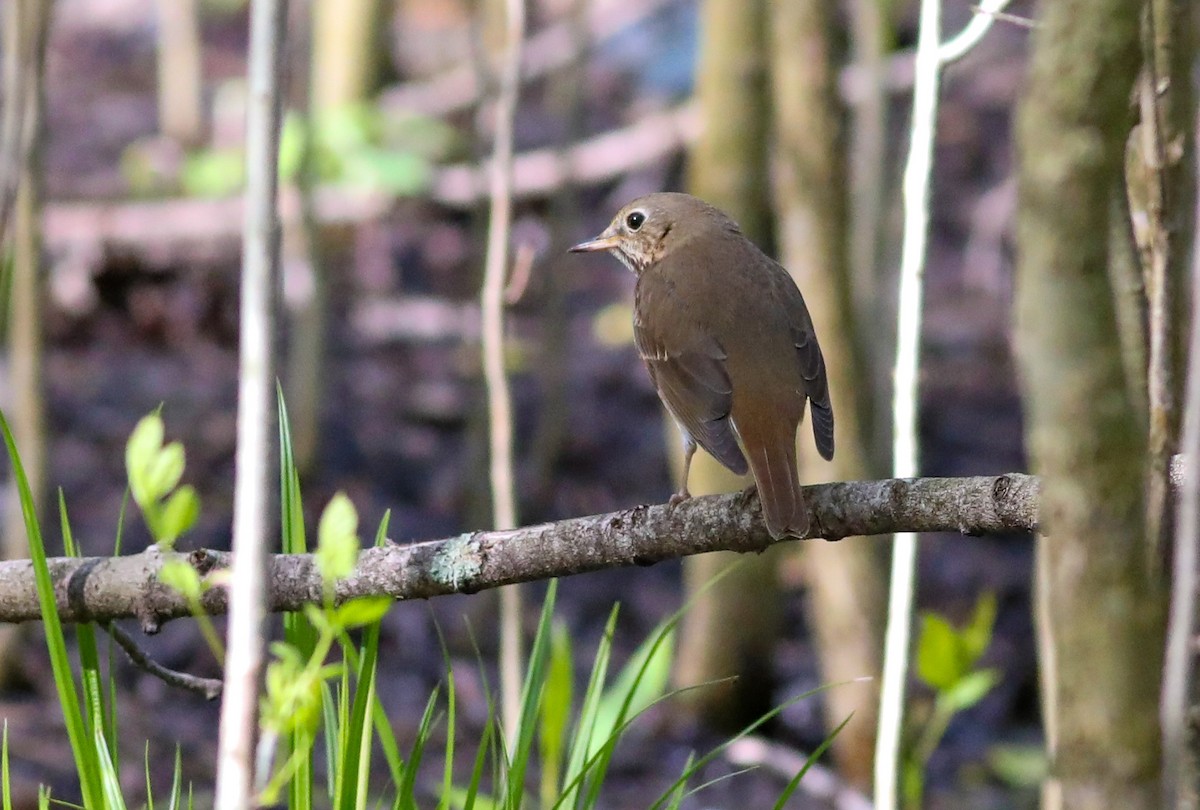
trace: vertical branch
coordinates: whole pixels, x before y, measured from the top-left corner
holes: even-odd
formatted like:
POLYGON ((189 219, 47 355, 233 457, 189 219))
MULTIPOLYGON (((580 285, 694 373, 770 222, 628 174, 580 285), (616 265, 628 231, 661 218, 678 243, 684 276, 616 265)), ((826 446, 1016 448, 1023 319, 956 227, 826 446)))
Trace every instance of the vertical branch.
POLYGON ((1151 0, 1142 11, 1143 75, 1137 86, 1140 114, 1140 165, 1134 165, 1130 185, 1139 184, 1144 193, 1146 226, 1144 251, 1149 334, 1148 398, 1149 402, 1149 436, 1148 529, 1153 542, 1148 552, 1157 561, 1169 530, 1171 503, 1169 464, 1177 446, 1182 378, 1182 344, 1186 314, 1185 282, 1195 189, 1192 171, 1195 103, 1190 74, 1194 22, 1190 3, 1179 0, 1151 0))
MULTIPOLYGON (((40 505, 44 485, 45 443, 41 370, 43 350, 42 326, 44 285, 42 277, 40 220, 41 204, 40 145, 42 124, 44 56, 50 20, 50 6, 34 0, 15 0, 5 10, 4 28, 5 170, 5 184, 13 193, 12 264, 11 291, 6 315, 10 374, 7 382, 12 398, 10 405, 14 435, 22 450, 24 463, 34 495, 40 505)), ((4 531, 5 558, 28 557, 28 547, 14 489, 4 531)), ((4 235, 4 222, 0 219, 0 240, 4 235)))
MULTIPOLYGON (((1194 6, 1189 0, 1152 0, 1148 7, 1151 53, 1155 68, 1155 112, 1161 125, 1158 140, 1163 146, 1159 176, 1163 207, 1160 242, 1168 254, 1164 257, 1166 284, 1174 298, 1171 317, 1176 335, 1187 335, 1189 313, 1191 317, 1182 448, 1185 459, 1200 459, 1200 322, 1195 315, 1200 311, 1200 212, 1195 195, 1197 186, 1195 129, 1197 101, 1190 74, 1197 47, 1194 6), (1191 258, 1191 309, 1188 313, 1183 292, 1188 254, 1191 258)), ((1171 599, 1160 714, 1163 738, 1165 807, 1176 808, 1188 797, 1193 801, 1199 767, 1195 757, 1196 736, 1190 722, 1196 675, 1195 656, 1197 566, 1200 561, 1200 493, 1194 460, 1178 493, 1171 599)))
POLYGON ((224 694, 222 703, 215 805, 227 810, 248 810, 252 805, 255 718, 263 658, 266 597, 265 566, 268 531, 268 463, 273 412, 271 390, 273 371, 274 297, 278 273, 277 167, 280 96, 279 82, 286 0, 254 0, 252 7, 247 117, 245 210, 241 292, 239 394, 233 534, 233 559, 224 694))
MULTIPOLYGON (((893 407, 893 474, 899 478, 915 477, 919 472, 918 422, 920 345, 923 308, 923 277, 928 238, 930 189, 937 114, 940 67, 963 57, 982 39, 1008 0, 985 0, 979 12, 959 34, 940 45, 940 0, 922 0, 915 68, 910 148, 903 181, 905 220, 901 261, 893 407)), ((897 785, 917 559, 917 534, 897 533, 894 543, 885 641, 883 678, 875 771, 875 805, 882 810, 896 806, 897 785)))
MULTIPOLYGON (((1108 234, 1110 258, 1108 271, 1110 284, 1112 288, 1127 389, 1142 426, 1148 426, 1148 347, 1147 300, 1145 282, 1131 225, 1136 174, 1130 166, 1127 170, 1128 183, 1118 183, 1114 190, 1110 211, 1108 234)), ((1139 141, 1136 130, 1130 137, 1126 152, 1127 165, 1137 159, 1138 150, 1133 145, 1139 141)))
POLYGON ((312 24, 311 29, 313 66, 311 95, 313 106, 319 110, 364 99, 376 89, 385 63, 385 34, 389 15, 386 4, 380 0, 313 0, 311 6, 312 24))
MULTIPOLYGON (((936 118, 939 76, 938 44, 940 33, 940 0, 922 0, 915 66, 910 148, 903 181, 905 220, 900 275, 893 409, 893 475, 904 478, 917 476, 919 468, 917 420, 919 354, 923 299, 922 278, 927 244, 929 213, 928 209, 936 118)), ((902 729, 917 556, 917 535, 899 532, 894 538, 875 767, 875 803, 878 810, 890 810, 896 806, 902 729)))
MULTIPOLYGON (((1200 321, 1193 317, 1188 348, 1187 386, 1181 446, 1182 456, 1189 460, 1179 492, 1169 621, 1164 667, 1163 691, 1160 709, 1163 737, 1165 808, 1172 809, 1180 806, 1180 800, 1191 792, 1196 781, 1197 763, 1188 757, 1192 691, 1195 674, 1195 650, 1197 591, 1197 567, 1200 563, 1200 490, 1196 460, 1200 458, 1200 321)), ((1200 239, 1194 242, 1191 275, 1191 312, 1200 312, 1200 239)))
MULTIPOLYGON (((513 150, 513 126, 518 94, 521 48, 525 24, 524 0, 506 0, 506 42, 498 92, 493 153, 489 169, 490 209, 484 275, 481 297, 482 348, 489 414, 489 469, 495 529, 509 529, 516 527, 517 515, 514 477, 511 397, 505 370, 503 301, 511 224, 511 174, 513 150)), ((512 585, 501 589, 501 702, 504 731, 511 745, 519 723, 522 659, 521 618, 522 599, 519 587, 512 585)))
POLYGON ((199 12, 197 0, 157 0, 158 30, 158 73, 157 80, 159 127, 162 134, 189 145, 197 144, 201 140, 203 123, 202 90, 202 55, 198 16, 199 12))
MULTIPOLYGON (((862 93, 853 106, 850 145, 850 191, 853 222, 850 235, 850 267, 855 307, 860 312, 873 313, 877 307, 878 261, 884 207, 886 168, 887 93, 884 64, 886 25, 881 0, 854 0, 851 4, 852 57, 855 68, 861 78, 862 93)), ((874 351, 870 358, 872 379, 877 360, 874 351)))
MULTIPOLYGON (((15 193, 11 248, 11 284, 5 314, 8 340, 9 374, 4 382, 12 396, 8 404, 15 440, 21 448, 25 468, 37 505, 43 502, 46 460, 45 409, 42 374, 43 352, 44 279, 40 228, 42 180, 40 154, 45 50, 52 5, 35 0, 10 0, 4 14, 4 140, 0 144, 3 169, 0 173, 0 194, 15 193)), ((8 507, 3 532, 3 559, 15 559, 29 556, 28 541, 14 484, 4 492, 8 507)), ((20 659, 9 654, 20 636, 19 627, 0 628, 0 681, 7 680, 20 659)), ((0 212, 0 249, 6 232, 4 215, 0 212)), ((0 200, 0 210, 9 207, 0 200)))

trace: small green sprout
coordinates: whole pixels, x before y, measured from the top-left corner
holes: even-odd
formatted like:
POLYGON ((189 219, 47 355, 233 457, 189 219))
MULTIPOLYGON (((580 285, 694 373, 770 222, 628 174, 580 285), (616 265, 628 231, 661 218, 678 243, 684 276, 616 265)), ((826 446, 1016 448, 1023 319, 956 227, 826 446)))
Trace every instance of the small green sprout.
POLYGON ((199 515, 200 501, 195 489, 190 485, 179 486, 185 467, 185 450, 180 442, 172 442, 164 446, 164 425, 161 417, 157 411, 141 419, 129 438, 126 448, 126 466, 131 494, 141 510, 155 542, 165 550, 173 549, 177 539, 194 525, 199 515))

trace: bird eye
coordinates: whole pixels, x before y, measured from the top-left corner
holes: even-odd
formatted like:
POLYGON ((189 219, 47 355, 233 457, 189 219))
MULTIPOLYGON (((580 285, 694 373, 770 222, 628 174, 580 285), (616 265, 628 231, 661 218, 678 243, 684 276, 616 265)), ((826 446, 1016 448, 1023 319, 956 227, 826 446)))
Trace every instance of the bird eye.
POLYGON ((634 211, 627 216, 626 220, 626 224, 631 231, 638 231, 643 224, 646 218, 644 213, 640 211, 634 211))

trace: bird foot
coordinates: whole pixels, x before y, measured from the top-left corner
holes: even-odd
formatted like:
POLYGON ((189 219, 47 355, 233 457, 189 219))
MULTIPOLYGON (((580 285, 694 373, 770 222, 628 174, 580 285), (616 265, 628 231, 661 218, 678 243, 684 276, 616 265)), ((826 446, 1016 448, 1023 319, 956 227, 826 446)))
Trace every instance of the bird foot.
POLYGON ((670 508, 674 508, 684 501, 689 500, 692 496, 686 486, 685 486, 677 492, 671 495, 668 501, 668 505, 670 508))
POLYGON ((741 490, 738 497, 739 505, 744 508, 749 506, 752 500, 757 494, 757 484, 753 481, 741 490))

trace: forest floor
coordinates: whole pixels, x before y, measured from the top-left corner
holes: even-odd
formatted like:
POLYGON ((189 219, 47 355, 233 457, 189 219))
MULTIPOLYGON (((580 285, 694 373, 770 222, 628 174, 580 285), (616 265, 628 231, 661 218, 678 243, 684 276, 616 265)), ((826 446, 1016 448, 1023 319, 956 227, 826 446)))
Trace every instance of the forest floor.
MULTIPOLYGON (((336 237, 327 252, 333 311, 318 455, 303 485, 310 520, 337 489, 350 494, 369 537, 387 508, 395 542, 441 537, 488 525, 480 379, 471 333, 472 304, 482 261, 482 216, 413 200, 336 237), (360 327, 364 301, 423 307, 449 324, 438 336, 368 332, 360 327)), ((73 261, 50 243, 52 287, 45 372, 49 415, 49 484, 61 488, 86 554, 110 553, 123 494, 123 444, 136 421, 161 403, 169 436, 183 441, 204 512, 186 547, 228 547, 235 431, 238 254, 235 246, 193 256, 109 249, 86 260, 84 295, 70 295, 73 261)), ((680 186, 682 171, 678 155, 596 188, 519 205, 518 228, 542 243, 529 288, 514 308, 514 384, 522 523, 663 502, 671 491, 661 410, 631 344, 609 339, 612 305, 629 305, 633 278, 614 261, 567 256, 564 247, 601 229, 619 205, 639 192, 680 186)), ((939 124, 921 406, 922 471, 931 475, 989 474, 1024 469, 1020 416, 1011 352, 1012 111, 1023 71, 1026 32, 999 25, 974 55, 948 72, 939 124)), ((998 595, 996 637, 983 663, 1004 673, 995 692, 952 724, 931 765, 932 807, 1029 807, 1034 794, 1007 786, 987 764, 994 745, 1039 743, 1035 650, 1030 611, 1032 544, 1028 537, 933 536, 922 539, 918 605, 961 622, 985 590, 998 595)), ((50 45, 45 169, 48 201, 120 199, 130 192, 120 163, 127 145, 156 131, 153 8, 147 0, 61 0, 50 45)), ((411 738, 430 690, 445 676, 435 622, 445 634, 458 684, 463 734, 479 729, 486 715, 483 685, 467 627, 492 658, 494 596, 483 594, 396 605, 384 622, 379 693, 402 741, 411 738)), ((125 773, 131 786, 143 781, 143 740, 149 740, 152 776, 165 785, 178 743, 187 777, 205 785, 213 776, 217 706, 173 690, 121 662, 117 668, 125 773)), ((616 648, 624 656, 681 602, 680 564, 573 577, 561 584, 559 607, 584 668, 614 599, 622 604, 616 648)), ((27 788, 44 781, 66 798, 74 777, 44 648, 32 627, 21 658, 21 681, 0 694, 0 712, 8 719, 15 779, 27 788)), ((631 119, 619 106, 654 109, 680 91, 636 82, 629 50, 675 52, 689 34, 690 4, 672 3, 666 16, 639 29, 640 45, 599 51, 588 67, 585 127, 591 133, 631 119)), ((721 739, 660 707, 636 725, 614 764, 603 806, 637 808, 668 784, 692 750, 707 750, 721 739)), ((821 684, 798 574, 784 568, 787 616, 776 662, 777 702, 821 684)), ((204 60, 209 89, 243 72, 245 13, 221 13, 206 20, 204 60)), ((191 623, 178 620, 144 644, 160 663, 202 675, 220 675, 191 623)), ((770 807, 787 779, 761 772, 718 782, 694 800, 690 807, 770 807)), ((781 743, 807 752, 824 737, 818 697, 785 710, 771 733, 781 743)), ((537 85, 517 118, 520 147, 553 144, 553 87, 537 85)), ((893 98, 892 156, 902 158, 908 96, 893 98)), ((146 534, 136 517, 127 521, 125 551, 145 545, 146 534)), ((966 3, 953 3, 945 29, 953 31, 966 19, 966 3)), ((719 758, 705 778, 735 770, 719 758)), ((876 344, 889 346, 891 327, 885 319, 876 344)), ((824 806, 797 798, 790 807, 824 806)))

